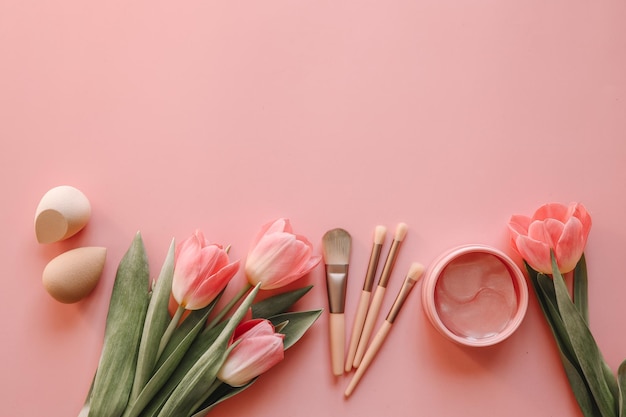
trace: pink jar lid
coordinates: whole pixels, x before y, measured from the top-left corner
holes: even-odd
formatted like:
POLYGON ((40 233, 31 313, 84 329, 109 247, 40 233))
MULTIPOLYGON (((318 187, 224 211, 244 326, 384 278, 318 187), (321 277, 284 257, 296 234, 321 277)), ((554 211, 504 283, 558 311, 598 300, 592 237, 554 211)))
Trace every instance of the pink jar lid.
POLYGON ((528 304, 528 289, 524 275, 514 262, 504 253, 486 245, 474 244, 457 247, 445 253, 435 261, 424 275, 422 286, 422 302, 424 310, 431 323, 443 336, 462 345, 478 347, 496 344, 508 338, 520 325, 525 315, 528 304))

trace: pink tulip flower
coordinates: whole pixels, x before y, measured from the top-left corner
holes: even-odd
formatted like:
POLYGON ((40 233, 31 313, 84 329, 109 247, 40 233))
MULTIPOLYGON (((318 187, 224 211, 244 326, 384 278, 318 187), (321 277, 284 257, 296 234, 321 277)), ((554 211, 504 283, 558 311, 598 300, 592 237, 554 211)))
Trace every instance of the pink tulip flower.
POLYGON ((546 274, 552 274, 550 250, 554 251, 560 273, 566 273, 573 270, 583 253, 591 227, 591 217, 582 204, 578 203, 572 203, 568 206, 556 203, 550 203, 539 208, 532 217, 517 215, 512 216, 508 224, 512 240, 512 245, 526 262, 536 271, 546 274))
POLYGON ((233 342, 239 343, 232 349, 217 375, 218 379, 234 387, 243 386, 284 359, 284 347, 283 343, 284 335, 275 332, 274 327, 270 321, 265 319, 256 319, 243 322, 235 329, 233 342))
POLYGON ((177 303, 186 310, 195 310, 203 308, 215 299, 219 293, 223 290, 239 269, 239 261, 229 263, 228 253, 220 245, 207 243, 201 231, 196 231, 192 236, 181 242, 176 251, 174 272, 172 286, 172 294, 177 303))
POLYGON ((289 220, 281 218, 265 225, 257 236, 248 255, 245 266, 245 272, 249 282, 254 286, 261 282, 261 289, 266 290, 280 288, 293 282, 310 272, 320 261, 322 257, 313 255, 313 246, 305 237, 294 234, 289 220))

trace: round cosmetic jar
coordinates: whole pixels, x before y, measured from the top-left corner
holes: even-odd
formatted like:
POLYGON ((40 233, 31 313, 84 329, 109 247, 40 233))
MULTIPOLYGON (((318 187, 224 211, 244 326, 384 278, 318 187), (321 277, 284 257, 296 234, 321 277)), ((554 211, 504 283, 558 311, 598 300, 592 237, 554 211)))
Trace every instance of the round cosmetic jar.
POLYGON ((474 244, 457 247, 443 254, 429 267, 424 276, 422 286, 422 304, 427 317, 435 328, 446 338, 462 345, 477 347, 490 346, 505 340, 519 327, 526 313, 528 302, 528 289, 524 275, 514 262, 504 253, 486 245, 474 244))

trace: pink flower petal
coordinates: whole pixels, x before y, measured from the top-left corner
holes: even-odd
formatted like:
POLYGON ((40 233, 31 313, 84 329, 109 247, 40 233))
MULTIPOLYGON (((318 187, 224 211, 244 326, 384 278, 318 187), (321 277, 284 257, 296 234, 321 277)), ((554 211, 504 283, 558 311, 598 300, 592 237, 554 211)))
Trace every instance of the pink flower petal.
POLYGON ((252 247, 257 246, 260 240, 265 236, 269 234, 284 232, 291 233, 292 229, 289 219, 279 218, 262 226, 260 230, 253 240, 252 247))
POLYGON ((237 327, 234 336, 234 342, 244 337, 248 338, 265 335, 272 335, 275 333, 275 329, 271 322, 267 319, 257 318, 259 319, 254 319, 243 322, 237 327))
POLYGON ((270 327, 271 332, 274 333, 274 327, 269 320, 261 318, 256 318, 258 319, 253 319, 242 321, 236 328, 233 334, 233 341, 237 340, 245 334, 251 331, 256 327, 260 328, 266 325, 261 323, 267 323, 270 327))
POLYGON ((531 239, 544 242, 550 237, 546 232, 545 226, 543 221, 533 221, 530 225, 528 231, 527 236, 531 239))
POLYGON ((207 277, 198 284, 187 297, 186 309, 195 310, 206 307, 225 288, 237 271, 239 267, 239 261, 237 261, 220 269, 214 274, 207 277))
POLYGON ((551 274, 552 269, 551 265, 550 248, 546 243, 532 239, 526 236, 519 236, 516 241, 516 245, 523 259, 535 270, 547 274, 551 274))
POLYGON ((591 217, 583 205, 579 203, 572 203, 569 208, 568 213, 573 217, 578 218, 581 222, 583 227, 582 232, 586 238, 590 231, 592 223, 591 217))
POLYGON ((572 216, 566 224, 556 246, 555 251, 556 257, 558 262, 559 268, 562 273, 566 273, 574 269, 583 252, 586 240, 586 237, 583 233, 583 223, 578 219, 572 216))
POLYGON ((532 217, 533 220, 544 220, 548 218, 557 219, 564 223, 568 216, 568 207, 562 204, 558 203, 549 203, 542 206, 536 211, 532 217))
POLYGON ((545 241, 551 248, 555 249, 558 242, 563 232, 565 225, 559 220, 549 218, 543 222, 545 229, 546 237, 545 241))
POLYGON ((517 234, 527 234, 529 227, 531 223, 531 219, 529 217, 521 215, 513 215, 510 219, 508 225, 511 231, 517 234))

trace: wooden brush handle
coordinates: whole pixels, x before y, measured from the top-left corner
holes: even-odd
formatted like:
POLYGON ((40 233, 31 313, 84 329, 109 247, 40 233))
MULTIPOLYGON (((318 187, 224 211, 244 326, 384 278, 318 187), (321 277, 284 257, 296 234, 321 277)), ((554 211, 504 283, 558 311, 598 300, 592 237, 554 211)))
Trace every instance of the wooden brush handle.
POLYGON ((346 397, 351 395, 351 394, 367 369, 372 362, 387 336, 391 328, 391 323, 385 320, 373 339, 364 356, 360 365, 357 369, 353 377, 344 394, 346 397))
POLYGON ((368 311, 363 329, 353 363, 354 368, 358 368, 367 349, 367 346, 377 320, 379 312, 380 311, 384 295, 387 287, 377 286, 373 299, 368 311))
POLYGON ((352 368, 358 345, 364 325, 371 296, 371 292, 363 290, 360 297, 353 325, 349 347, 345 365, 345 371, 350 372, 352 368))
POLYGON ((330 343, 332 371, 334 375, 338 376, 343 374, 344 370, 345 340, 345 317, 343 313, 330 313, 329 316, 330 343))

